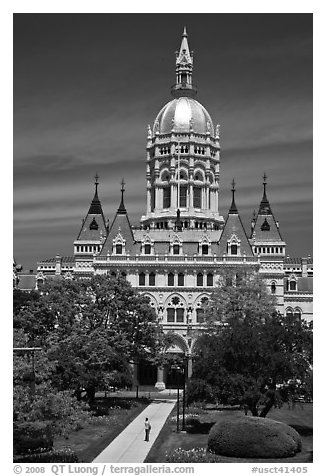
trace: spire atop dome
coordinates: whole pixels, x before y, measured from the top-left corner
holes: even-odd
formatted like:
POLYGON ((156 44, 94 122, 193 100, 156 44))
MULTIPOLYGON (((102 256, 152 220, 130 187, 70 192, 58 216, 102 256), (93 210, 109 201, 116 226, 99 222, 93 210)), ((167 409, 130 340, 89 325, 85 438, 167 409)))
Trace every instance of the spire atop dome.
POLYGON ((193 57, 193 52, 190 52, 188 42, 188 35, 185 26, 184 28, 180 48, 176 53, 176 84, 172 88, 171 93, 175 98, 186 96, 194 97, 197 93, 197 89, 192 83, 193 57))
POLYGON ((119 213, 117 214, 125 214, 127 213, 126 210, 124 203, 124 197, 125 185, 124 178, 122 178, 121 185, 121 201, 117 212, 119 213))
POLYGON ((232 190, 232 203, 229 212, 229 214, 238 214, 238 211, 235 202, 235 197, 234 199, 235 193, 235 183, 234 178, 231 184, 232 186, 231 192, 232 190))

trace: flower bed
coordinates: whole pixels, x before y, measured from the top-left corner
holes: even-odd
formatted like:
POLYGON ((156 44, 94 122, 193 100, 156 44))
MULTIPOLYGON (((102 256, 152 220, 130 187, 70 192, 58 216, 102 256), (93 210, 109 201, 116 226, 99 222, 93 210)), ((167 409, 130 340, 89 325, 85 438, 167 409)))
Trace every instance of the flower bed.
POLYGON ((170 453, 166 455, 166 462, 171 463, 214 463, 219 462, 218 456, 209 452, 204 448, 194 448, 189 450, 185 450, 181 448, 177 448, 177 449, 170 453))

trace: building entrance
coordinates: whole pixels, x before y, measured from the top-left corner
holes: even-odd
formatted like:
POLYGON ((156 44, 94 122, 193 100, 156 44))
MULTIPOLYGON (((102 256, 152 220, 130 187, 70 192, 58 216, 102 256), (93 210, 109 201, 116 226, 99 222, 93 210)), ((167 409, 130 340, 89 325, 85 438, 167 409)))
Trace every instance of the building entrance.
POLYGON ((156 382, 157 378, 157 367, 148 361, 143 360, 139 362, 138 371, 138 379, 139 385, 148 386, 154 386, 156 382))

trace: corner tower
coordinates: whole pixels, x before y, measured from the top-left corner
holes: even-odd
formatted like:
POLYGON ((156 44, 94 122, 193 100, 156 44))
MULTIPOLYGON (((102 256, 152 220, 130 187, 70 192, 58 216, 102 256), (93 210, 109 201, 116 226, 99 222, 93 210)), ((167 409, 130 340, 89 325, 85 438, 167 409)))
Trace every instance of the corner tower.
POLYGON ((207 111, 195 98, 197 90, 192 81, 193 67, 193 54, 189 49, 187 32, 184 28, 180 49, 176 54, 176 82, 171 91, 173 99, 164 106, 157 116, 152 127, 148 125, 147 144, 147 175, 147 205, 146 214, 140 219, 143 229, 152 229, 159 228, 172 229, 176 226, 189 229, 202 228, 213 230, 218 230, 222 228, 224 221, 219 213, 218 198, 220 167, 219 124, 215 128, 212 119, 207 111))

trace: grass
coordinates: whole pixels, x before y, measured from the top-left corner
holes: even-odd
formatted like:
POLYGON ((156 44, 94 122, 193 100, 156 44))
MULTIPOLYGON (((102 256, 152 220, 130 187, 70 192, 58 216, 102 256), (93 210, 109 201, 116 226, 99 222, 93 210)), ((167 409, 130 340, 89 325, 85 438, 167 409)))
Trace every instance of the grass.
MULTIPOLYGON (((89 463, 93 461, 97 455, 101 453, 138 415, 142 412, 149 402, 143 401, 135 400, 136 404, 129 409, 121 408, 114 408, 109 410, 109 414, 104 416, 92 417, 90 422, 88 423, 80 430, 71 432, 67 438, 57 438, 54 442, 54 446, 55 450, 68 448, 74 451, 77 455, 79 462, 84 463, 89 463)), ((110 406, 110 397, 105 400, 107 406, 110 406)), ((103 406, 103 398, 100 401, 103 406)), ((116 397, 113 402, 116 404, 116 397)))
MULTIPOLYGON (((251 459, 219 456, 220 462, 228 463, 261 462, 278 462, 283 463, 290 462, 295 463, 308 462, 312 462, 313 434, 312 404, 306 403, 289 409, 286 403, 281 409, 275 408, 270 411, 266 417, 286 423, 294 427, 300 434, 302 438, 302 451, 293 457, 277 459, 251 459)), ((181 448, 187 450, 197 447, 207 448, 208 434, 199 434, 177 433, 175 418, 176 411, 175 409, 164 425, 160 434, 151 449, 145 461, 147 463, 162 463, 166 462, 166 454, 171 452, 177 448, 181 448)), ((237 410, 232 411, 204 410, 191 408, 186 411, 190 413, 199 413, 199 418, 201 422, 206 423, 216 422, 219 418, 238 413, 243 415, 243 411, 237 410)))

